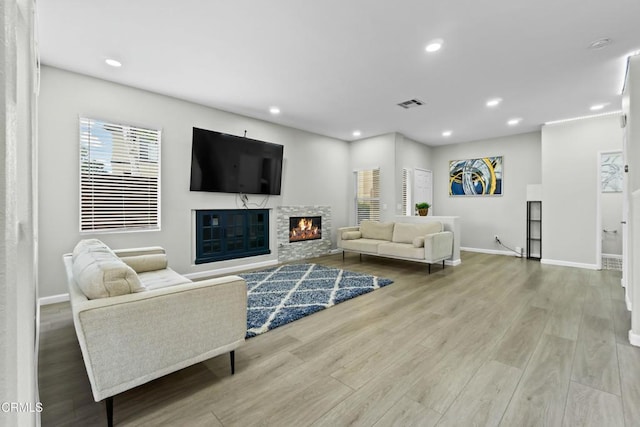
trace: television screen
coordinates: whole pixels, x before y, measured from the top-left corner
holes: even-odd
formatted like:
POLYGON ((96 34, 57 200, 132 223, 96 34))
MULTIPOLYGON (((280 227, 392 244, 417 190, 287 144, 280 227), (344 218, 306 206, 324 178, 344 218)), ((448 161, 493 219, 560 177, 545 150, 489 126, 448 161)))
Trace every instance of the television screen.
POLYGON ((230 135, 193 127, 191 176, 190 189, 196 191, 279 195, 281 190, 281 181, 283 158, 283 146, 267 142, 230 135))

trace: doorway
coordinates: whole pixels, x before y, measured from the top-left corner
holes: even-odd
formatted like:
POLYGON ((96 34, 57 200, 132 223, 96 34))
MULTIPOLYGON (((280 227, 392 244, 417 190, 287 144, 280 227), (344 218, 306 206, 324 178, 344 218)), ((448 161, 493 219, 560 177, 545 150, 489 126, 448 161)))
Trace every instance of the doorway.
POLYGON ((597 264, 599 269, 618 270, 623 270, 623 172, 624 168, 623 155, 621 150, 603 151, 598 153, 598 194, 597 230, 598 235, 597 242, 597 264))

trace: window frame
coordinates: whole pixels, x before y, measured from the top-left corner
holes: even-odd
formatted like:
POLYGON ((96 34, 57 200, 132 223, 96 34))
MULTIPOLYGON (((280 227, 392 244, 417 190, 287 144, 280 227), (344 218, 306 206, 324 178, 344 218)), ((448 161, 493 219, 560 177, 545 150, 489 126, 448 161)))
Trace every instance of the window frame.
POLYGON ((402 199, 402 214, 406 216, 413 216, 415 210, 413 200, 413 187, 412 170, 409 168, 403 168, 402 171, 401 195, 402 199))
POLYGON ((354 187, 355 195, 354 200, 355 220, 355 224, 359 226, 361 221, 364 219, 370 219, 380 221, 381 216, 380 177, 380 167, 375 167, 376 168, 358 170, 354 171, 354 181, 355 189, 354 187), (371 184, 375 192, 377 192, 377 197, 359 197, 360 180, 360 176, 366 173, 371 173, 371 184), (369 202, 370 206, 368 218, 363 218, 359 213, 360 202, 369 202), (374 215, 370 215, 372 211, 371 206, 376 206, 377 203, 377 209, 373 209, 374 215))
MULTIPOLYGON (((78 171, 79 183, 78 188, 79 230, 80 234, 98 234, 161 231, 161 183, 162 129, 158 127, 117 123, 113 121, 79 115, 79 132, 78 171), (121 185, 113 185, 114 195, 121 191, 124 195, 127 185, 135 185, 135 179, 125 177, 149 178, 150 183, 155 180, 155 185, 147 185, 147 189, 155 190, 155 196, 142 197, 144 211, 151 220, 147 224, 135 225, 127 224, 126 214, 136 210, 125 204, 136 197, 129 193, 130 198, 123 198, 123 206, 121 211, 111 215, 119 225, 109 227, 100 225, 101 221, 96 219, 95 189, 83 190, 83 185, 95 185, 96 177, 105 176, 91 171, 98 155, 92 156, 91 151, 106 141, 92 136, 100 132, 121 132, 121 138, 115 140, 123 144, 134 142, 135 155, 121 154, 113 159, 113 133, 109 140, 112 145, 110 149, 102 152, 102 156, 109 156, 109 161, 105 160, 104 165, 129 165, 128 173, 117 175, 111 181, 116 182, 120 176, 121 185), (92 200, 88 201, 82 197, 89 193, 92 200), (151 154, 155 150, 155 160, 151 154), (89 154, 82 152, 86 148, 89 154), (138 171, 132 174, 133 169, 138 171)), ((108 186, 109 178, 103 181, 108 186)))

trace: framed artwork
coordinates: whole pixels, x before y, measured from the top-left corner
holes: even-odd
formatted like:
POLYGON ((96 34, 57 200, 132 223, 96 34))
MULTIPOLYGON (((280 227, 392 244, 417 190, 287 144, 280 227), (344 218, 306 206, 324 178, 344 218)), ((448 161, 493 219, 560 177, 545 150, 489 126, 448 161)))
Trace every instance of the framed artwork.
POLYGON ((449 162, 449 192, 450 196, 493 196, 502 195, 503 187, 503 157, 501 156, 459 160, 453 160, 449 162))
POLYGON ((602 153, 600 158, 601 184, 601 190, 603 193, 616 192, 622 192, 623 172, 623 158, 621 152, 614 152, 612 153, 602 153))

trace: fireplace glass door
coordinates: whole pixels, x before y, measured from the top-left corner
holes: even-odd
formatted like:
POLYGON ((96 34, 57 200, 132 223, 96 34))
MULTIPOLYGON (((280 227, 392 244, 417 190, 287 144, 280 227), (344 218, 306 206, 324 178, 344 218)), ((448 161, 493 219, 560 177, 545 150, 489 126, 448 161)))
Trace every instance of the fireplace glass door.
POLYGON ((322 239, 322 216, 308 216, 304 217, 300 216, 293 216, 289 218, 289 243, 309 240, 322 239))

